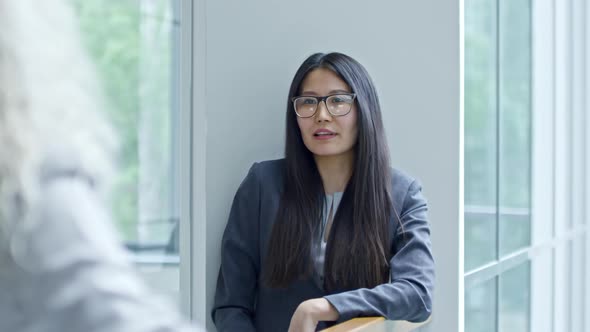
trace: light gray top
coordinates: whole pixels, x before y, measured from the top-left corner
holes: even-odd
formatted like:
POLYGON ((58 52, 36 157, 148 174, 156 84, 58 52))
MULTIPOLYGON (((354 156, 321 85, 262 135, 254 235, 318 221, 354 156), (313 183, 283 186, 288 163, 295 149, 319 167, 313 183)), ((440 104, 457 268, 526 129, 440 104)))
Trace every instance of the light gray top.
POLYGON ((315 267, 314 279, 319 288, 323 289, 324 285, 324 275, 325 255, 327 242, 326 239, 326 231, 328 220, 330 216, 334 217, 341 201, 343 193, 341 192, 335 192, 334 194, 325 194, 325 201, 323 209, 322 220, 318 234, 318 239, 315 240, 312 249, 312 256, 314 259, 314 269, 315 267))
POLYGON ((128 255, 119 241, 107 210, 98 197, 90 181, 74 171, 64 170, 42 181, 39 199, 30 206, 31 218, 26 222, 20 219, 18 197, 15 197, 14 211, 6 211, 9 217, 0 227, 0 331, 29 332, 72 332, 76 331, 115 332, 196 331, 177 312, 174 305, 166 302, 154 294, 135 273, 133 267, 127 260, 128 255))

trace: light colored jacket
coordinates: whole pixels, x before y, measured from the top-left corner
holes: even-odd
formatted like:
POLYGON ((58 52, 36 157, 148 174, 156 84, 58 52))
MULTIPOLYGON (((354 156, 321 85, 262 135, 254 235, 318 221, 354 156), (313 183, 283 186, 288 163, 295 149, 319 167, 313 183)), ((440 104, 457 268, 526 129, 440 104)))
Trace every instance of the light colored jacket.
POLYGON ((92 181, 73 169, 55 168, 41 175, 39 197, 32 206, 26 207, 31 217, 25 222, 21 219, 19 197, 14 197, 14 210, 9 212, 10 217, 0 236, 0 331, 24 332, 65 332, 74 331, 95 332, 104 331, 114 332, 197 331, 178 314, 173 305, 156 296, 135 273, 133 267, 127 260, 128 256, 118 239, 109 214, 93 187, 92 181))

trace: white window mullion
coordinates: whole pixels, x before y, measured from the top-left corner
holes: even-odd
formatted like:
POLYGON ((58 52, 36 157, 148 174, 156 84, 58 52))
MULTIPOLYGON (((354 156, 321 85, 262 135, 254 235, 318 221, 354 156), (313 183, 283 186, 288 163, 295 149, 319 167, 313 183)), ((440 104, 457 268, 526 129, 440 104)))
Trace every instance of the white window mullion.
POLYGON ((570 112, 569 92, 571 83, 568 64, 570 57, 569 26, 568 5, 570 0, 561 1, 559 0, 554 0, 555 10, 555 46, 554 50, 555 54, 555 83, 554 87, 555 98, 554 102, 555 108, 554 112, 555 150, 555 221, 555 235, 559 236, 564 235, 567 231, 571 215, 569 210, 571 200, 568 185, 568 175, 570 168, 570 152, 569 148, 571 133, 569 120, 570 112))
MULTIPOLYGON (((587 61, 586 56, 590 54, 590 23, 588 19, 590 18, 590 5, 585 2, 583 10, 585 15, 584 20, 584 68, 583 93, 584 97, 583 104, 583 111, 585 127, 584 134, 584 170, 585 174, 584 199, 584 222, 586 226, 590 223, 590 172, 588 168, 590 165, 590 132, 590 116, 588 113, 590 86, 590 66, 587 61)), ((590 235, 587 230, 585 237, 585 279, 587 284, 590 276, 590 235)), ((590 285, 586 284, 585 287, 585 326, 586 330, 590 329, 590 285)))
POLYGON ((533 246, 542 244, 551 241, 553 235, 547 230, 552 228, 553 216, 553 199, 554 183, 553 179, 554 157, 554 120, 553 115, 554 95, 553 82, 554 78, 552 69, 554 60, 552 38, 548 38, 553 32, 552 0, 536 0, 533 15, 533 70, 532 77, 533 81, 532 154, 532 242, 533 246))
POLYGON ((584 273, 583 246, 584 234, 582 229, 584 208, 584 180, 584 135, 583 108, 584 46, 583 29, 584 17, 583 8, 585 0, 573 0, 571 14, 572 31, 570 35, 571 45, 572 86, 572 128, 571 135, 572 145, 571 166, 572 220, 573 228, 576 233, 573 238, 572 249, 570 282, 572 291, 570 303, 571 313, 571 331, 583 331, 584 283, 583 275, 584 273))
MULTIPOLYGON (((540 246, 551 241, 553 233, 546 230, 552 230, 553 220, 553 199, 554 183, 553 179, 554 155, 553 147, 554 139, 553 115, 554 95, 553 83, 554 79, 554 56, 553 31, 554 27, 553 6, 552 0, 537 0, 533 2, 532 25, 532 51, 533 57, 532 78, 533 82, 532 99, 532 191, 532 231, 531 238, 532 246, 540 246)), ((548 296, 552 286, 552 271, 551 249, 547 248, 544 252, 537 255, 531 260, 531 331, 548 332, 552 331, 552 296, 548 296)))
MULTIPOLYGON (((555 30, 555 105, 554 114, 555 136, 554 142, 555 146, 555 173, 554 204, 555 208, 554 219, 555 234, 558 238, 566 234, 570 219, 570 204, 571 200, 568 175, 570 168, 570 156, 569 143, 570 131, 569 124, 570 108, 569 99, 570 81, 568 64, 570 59, 569 25, 570 19, 569 0, 554 0, 555 30)), ((569 331, 570 315, 569 316, 570 284, 569 275, 570 271, 569 242, 558 243, 555 249, 554 282, 554 318, 553 325, 554 331, 569 331)))
POLYGON ((571 36, 571 58, 573 67, 571 71, 573 77, 569 80, 574 84, 571 86, 572 96, 571 110, 572 112, 572 128, 571 132, 572 146, 571 166, 573 179, 571 191, 572 193, 572 221, 574 225, 578 225, 582 223, 583 215, 583 193, 584 185, 582 181, 583 177, 583 142, 584 138, 583 107, 583 63, 584 57, 583 50, 584 44, 582 26, 583 21, 582 8, 584 0, 573 0, 572 17, 572 25, 573 30, 571 36))

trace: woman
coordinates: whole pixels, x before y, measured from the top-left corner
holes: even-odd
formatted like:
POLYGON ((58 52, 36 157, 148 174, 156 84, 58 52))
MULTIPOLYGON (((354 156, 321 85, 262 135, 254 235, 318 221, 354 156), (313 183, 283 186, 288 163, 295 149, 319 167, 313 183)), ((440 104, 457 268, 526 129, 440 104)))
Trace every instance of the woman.
POLYGON ((388 150, 377 93, 368 73, 357 61, 342 53, 313 54, 299 68, 291 85, 287 110, 285 159, 255 163, 237 191, 223 238, 221 265, 212 317, 219 331, 311 331, 325 326, 327 322, 339 322, 358 316, 382 316, 394 320, 424 321, 431 313, 434 272, 427 215, 427 205, 417 181, 402 172, 390 168, 388 150))
POLYGON ((194 331, 170 305, 154 295, 136 275, 116 235, 106 205, 116 142, 112 129, 103 118, 98 104, 96 80, 79 44, 72 12, 62 1, 0 0, 0 331, 28 331, 61 332, 78 331, 107 332, 194 331))

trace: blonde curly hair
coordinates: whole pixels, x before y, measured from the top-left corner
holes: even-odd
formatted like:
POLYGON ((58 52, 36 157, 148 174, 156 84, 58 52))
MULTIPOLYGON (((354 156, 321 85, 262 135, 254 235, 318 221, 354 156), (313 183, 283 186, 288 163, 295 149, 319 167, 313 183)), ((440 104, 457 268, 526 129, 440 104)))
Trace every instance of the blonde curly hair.
POLYGON ((76 161, 76 169, 92 179, 101 194, 107 194, 113 169, 113 159, 117 145, 116 135, 104 115, 96 74, 81 46, 78 26, 73 11, 64 1, 56 0, 0 0, 0 231, 7 215, 13 207, 16 194, 27 208, 35 198, 39 188, 40 167, 45 160, 57 151, 69 151, 76 161))

